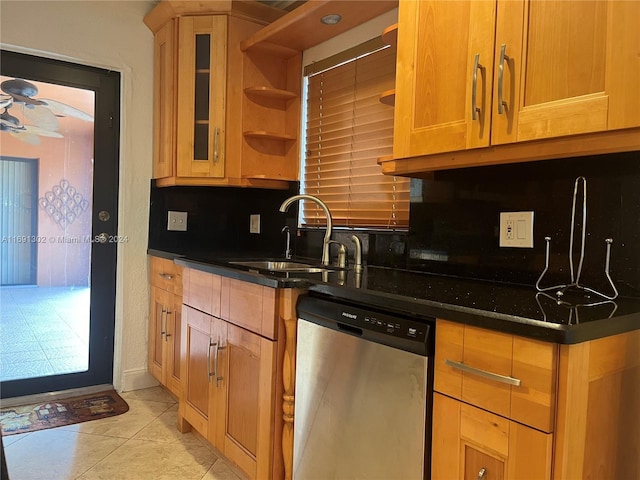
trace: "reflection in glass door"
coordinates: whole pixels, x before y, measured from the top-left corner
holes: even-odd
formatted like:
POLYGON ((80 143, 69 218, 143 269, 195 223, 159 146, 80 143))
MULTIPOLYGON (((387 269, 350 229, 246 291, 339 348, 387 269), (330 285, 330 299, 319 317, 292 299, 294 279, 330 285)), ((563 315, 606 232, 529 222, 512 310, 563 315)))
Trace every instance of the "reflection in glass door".
POLYGON ((115 272, 115 244, 107 239, 114 238, 117 183, 117 130, 113 126, 117 105, 119 82, 110 72, 2 51, 0 83, 0 206, 0 394, 3 398, 108 383, 112 381, 115 272), (60 69, 67 69, 66 75, 60 75, 60 69), (99 143, 109 147, 100 150, 99 143))

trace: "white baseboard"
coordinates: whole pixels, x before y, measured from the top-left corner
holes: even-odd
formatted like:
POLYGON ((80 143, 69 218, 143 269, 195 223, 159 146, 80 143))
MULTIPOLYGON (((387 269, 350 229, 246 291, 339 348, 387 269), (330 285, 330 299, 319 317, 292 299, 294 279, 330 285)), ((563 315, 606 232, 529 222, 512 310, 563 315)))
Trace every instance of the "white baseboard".
POLYGON ((143 369, 133 369, 124 371, 122 375, 122 380, 119 391, 123 392, 153 387, 159 385, 159 382, 149 373, 147 369, 141 368, 143 369))

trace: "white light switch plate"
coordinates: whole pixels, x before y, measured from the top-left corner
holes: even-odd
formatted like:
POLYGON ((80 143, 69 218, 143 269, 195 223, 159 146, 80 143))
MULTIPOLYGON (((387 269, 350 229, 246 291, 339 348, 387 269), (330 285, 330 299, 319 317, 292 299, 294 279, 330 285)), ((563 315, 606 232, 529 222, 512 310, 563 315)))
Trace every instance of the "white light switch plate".
POLYGON ((533 231, 534 211, 525 211, 523 212, 500 212, 500 228, 499 247, 534 248, 533 237, 533 231))
POLYGON ((167 230, 172 231, 187 231, 187 222, 188 212, 170 211, 168 213, 168 219, 167 230))
POLYGON ((260 234, 260 215, 258 214, 254 214, 250 215, 250 233, 260 234))

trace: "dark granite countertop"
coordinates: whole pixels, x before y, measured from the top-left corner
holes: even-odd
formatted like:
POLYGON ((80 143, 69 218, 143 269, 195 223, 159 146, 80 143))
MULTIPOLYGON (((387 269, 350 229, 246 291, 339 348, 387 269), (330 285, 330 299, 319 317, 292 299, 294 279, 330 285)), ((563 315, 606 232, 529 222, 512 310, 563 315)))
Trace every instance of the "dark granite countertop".
POLYGON ((392 312, 445 319, 551 342, 571 344, 640 329, 640 299, 619 298, 614 301, 600 301, 596 298, 580 298, 581 306, 570 306, 558 303, 553 295, 540 294, 531 286, 503 284, 436 275, 420 272, 371 266, 366 267, 360 275, 351 270, 308 274, 257 271, 227 263, 238 258, 214 255, 200 256, 195 255, 183 256, 149 249, 149 254, 171 259, 184 266, 275 288, 307 288, 311 295, 329 296, 344 302, 364 305, 392 312))

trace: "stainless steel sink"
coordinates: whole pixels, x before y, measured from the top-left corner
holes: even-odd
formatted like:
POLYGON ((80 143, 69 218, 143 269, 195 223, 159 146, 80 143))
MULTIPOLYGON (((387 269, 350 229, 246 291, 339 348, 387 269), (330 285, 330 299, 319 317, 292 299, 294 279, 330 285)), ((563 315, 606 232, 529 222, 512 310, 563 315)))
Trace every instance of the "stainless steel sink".
POLYGON ((318 267, 304 263, 288 261, 258 260, 256 261, 231 261, 230 264, 263 270, 283 272, 313 273, 317 273, 329 270, 332 268, 322 267, 318 267))

